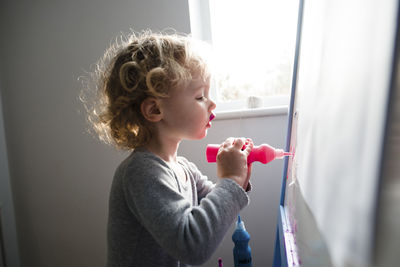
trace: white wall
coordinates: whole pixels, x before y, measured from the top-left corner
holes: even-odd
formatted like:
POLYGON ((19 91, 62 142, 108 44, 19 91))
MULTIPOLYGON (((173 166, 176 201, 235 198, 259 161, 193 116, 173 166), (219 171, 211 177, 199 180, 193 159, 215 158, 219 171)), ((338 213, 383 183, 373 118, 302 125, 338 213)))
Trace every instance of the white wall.
MULTIPOLYGON (((80 85, 77 80, 101 55, 112 39, 122 31, 127 32, 132 27, 136 30, 147 28, 158 30, 171 27, 183 32, 190 32, 187 0, 156 1, 120 0, 116 1, 98 0, 45 1, 3 0, 0 4, 0 26, 2 37, 0 45, 2 88, 4 119, 11 183, 14 196, 17 227, 21 259, 21 266, 37 267, 104 266, 106 254, 106 226, 108 195, 112 176, 116 166, 125 155, 101 144, 85 132, 86 126, 78 96, 80 85)), ((252 203, 243 214, 248 229, 257 243, 252 244, 255 262, 264 257, 263 267, 271 262, 281 177, 281 163, 275 162, 265 166, 254 166, 252 203)), ((251 136, 257 142, 268 142, 272 145, 282 146, 285 138, 286 115, 254 119, 215 121, 206 142, 219 142, 229 135, 251 136)), ((201 142, 195 142, 192 148, 182 143, 181 151, 199 165, 211 177, 214 170, 201 159, 204 150, 200 148, 201 142)), ((231 256, 232 243, 228 240, 216 253, 227 261, 231 256)), ((216 266, 216 259, 206 266, 216 266)))

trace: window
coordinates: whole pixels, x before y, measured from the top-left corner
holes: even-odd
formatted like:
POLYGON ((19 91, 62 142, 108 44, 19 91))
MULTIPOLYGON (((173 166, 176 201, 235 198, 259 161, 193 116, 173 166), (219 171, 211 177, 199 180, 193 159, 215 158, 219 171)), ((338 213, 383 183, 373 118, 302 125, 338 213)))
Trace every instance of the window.
POLYGON ((291 84, 297 27, 297 21, 298 1, 294 0, 189 0, 192 35, 196 38, 207 41, 212 45, 215 76, 212 86, 212 97, 217 101, 217 111, 263 107, 284 106, 289 104, 289 99, 291 84))

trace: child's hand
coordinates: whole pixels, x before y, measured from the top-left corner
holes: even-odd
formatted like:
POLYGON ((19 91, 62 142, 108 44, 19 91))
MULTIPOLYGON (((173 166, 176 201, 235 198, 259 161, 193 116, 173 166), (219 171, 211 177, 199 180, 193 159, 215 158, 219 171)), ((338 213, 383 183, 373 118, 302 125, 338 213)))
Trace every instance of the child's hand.
POLYGON ((245 189, 247 188, 248 182, 250 178, 251 171, 251 167, 247 163, 247 158, 251 151, 253 147, 253 142, 251 139, 239 138, 234 138, 230 137, 221 146, 218 152, 217 157, 217 173, 220 178, 228 178, 232 179, 245 189))

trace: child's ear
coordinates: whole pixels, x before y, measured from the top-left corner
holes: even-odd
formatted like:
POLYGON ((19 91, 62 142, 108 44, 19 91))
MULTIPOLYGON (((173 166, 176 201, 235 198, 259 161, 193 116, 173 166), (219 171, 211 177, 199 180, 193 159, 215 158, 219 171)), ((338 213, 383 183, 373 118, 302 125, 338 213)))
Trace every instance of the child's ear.
POLYGON ((161 120, 162 116, 162 114, 160 110, 159 103, 158 99, 157 99, 153 97, 147 97, 141 104, 141 112, 145 119, 151 122, 156 122, 161 120))

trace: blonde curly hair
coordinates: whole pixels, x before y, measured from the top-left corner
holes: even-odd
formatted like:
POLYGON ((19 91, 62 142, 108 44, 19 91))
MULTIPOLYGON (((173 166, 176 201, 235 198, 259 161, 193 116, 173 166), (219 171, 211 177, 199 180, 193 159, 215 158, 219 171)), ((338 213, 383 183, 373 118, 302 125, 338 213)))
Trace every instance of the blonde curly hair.
POLYGON ((126 150, 131 150, 148 143, 153 135, 153 127, 142 115, 140 107, 143 100, 149 97, 164 98, 169 97, 170 90, 185 87, 195 75, 205 79, 210 75, 205 58, 195 49, 197 41, 188 36, 180 34, 153 33, 149 29, 138 34, 132 33, 127 36, 123 35, 121 39, 109 47, 102 58, 97 62, 95 71, 90 74, 89 80, 85 85, 80 97, 88 113, 88 120, 95 132, 101 140, 118 148, 126 150))

